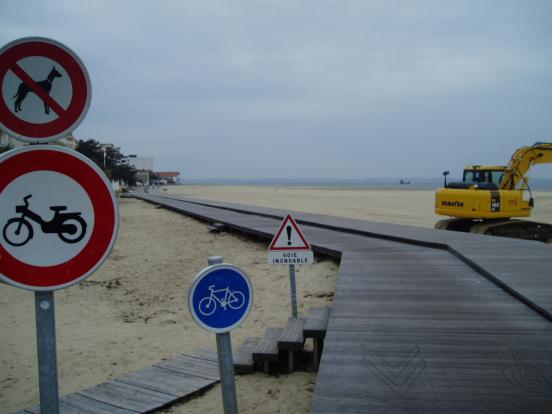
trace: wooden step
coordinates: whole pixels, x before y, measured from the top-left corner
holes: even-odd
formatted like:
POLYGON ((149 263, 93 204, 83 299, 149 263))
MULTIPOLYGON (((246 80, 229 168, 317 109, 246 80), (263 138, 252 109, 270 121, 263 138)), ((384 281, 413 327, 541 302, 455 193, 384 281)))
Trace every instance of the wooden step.
POLYGON ((306 322, 303 329, 303 338, 312 338, 313 342, 313 371, 317 373, 324 345, 324 340, 326 333, 329 319, 330 309, 327 307, 319 307, 315 308, 311 308, 306 322))
POLYGON ((247 337, 242 343, 238 350, 234 353, 233 357, 234 365, 234 372, 237 374, 248 374, 254 372, 254 368, 253 353, 256 349, 259 342, 262 339, 258 337, 247 337))
POLYGON ((278 341, 278 349, 287 352, 287 372, 290 373, 295 370, 296 351, 300 351, 303 349, 305 340, 303 337, 303 327, 306 321, 306 318, 289 318, 286 326, 282 332, 278 341))
POLYGON ((325 337, 329 319, 330 311, 329 307, 317 307, 315 308, 311 308, 306 322, 303 328, 303 337, 305 338, 324 339, 325 337))
POLYGON ((303 333, 303 329, 306 319, 304 318, 289 318, 286 326, 283 330, 278 340, 278 350, 294 351, 298 351, 303 349, 304 343, 303 333))
POLYGON ((278 362, 278 340, 283 330, 282 328, 269 327, 265 330, 265 334, 259 341, 252 355, 253 361, 256 362, 278 362))

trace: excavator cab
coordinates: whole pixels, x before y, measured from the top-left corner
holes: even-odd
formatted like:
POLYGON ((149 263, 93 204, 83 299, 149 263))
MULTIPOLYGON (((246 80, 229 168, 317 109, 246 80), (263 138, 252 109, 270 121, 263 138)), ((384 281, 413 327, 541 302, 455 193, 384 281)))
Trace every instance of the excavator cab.
POLYGON ((464 169, 463 176, 463 180, 460 182, 452 182, 445 185, 445 188, 456 189, 463 189, 476 188, 488 190, 498 189, 504 174, 506 167, 498 166, 469 166, 464 169))
POLYGON ((505 170, 505 167, 475 167, 473 168, 469 168, 464 170, 463 177, 463 182, 478 183, 494 183, 497 187, 499 186, 505 170))

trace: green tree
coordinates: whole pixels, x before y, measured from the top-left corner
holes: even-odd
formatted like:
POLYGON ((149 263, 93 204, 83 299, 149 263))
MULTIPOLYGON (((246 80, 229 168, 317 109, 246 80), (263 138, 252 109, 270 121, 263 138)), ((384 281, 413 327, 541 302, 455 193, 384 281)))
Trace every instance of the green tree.
POLYGON ((136 185, 136 170, 131 166, 124 164, 119 164, 114 167, 112 171, 113 171, 113 175, 114 179, 122 180, 122 181, 128 183, 126 184, 132 186, 136 185))
POLYGON ((98 141, 91 139, 86 140, 78 140, 76 150, 90 159, 98 165, 111 180, 121 180, 125 182, 129 185, 135 185, 136 181, 136 170, 132 167, 121 163, 124 157, 119 147, 109 146, 102 146, 98 141))
POLYGON ((77 145, 75 149, 98 165, 105 172, 103 161, 103 151, 102 147, 98 141, 91 139, 87 140, 78 140, 77 145))

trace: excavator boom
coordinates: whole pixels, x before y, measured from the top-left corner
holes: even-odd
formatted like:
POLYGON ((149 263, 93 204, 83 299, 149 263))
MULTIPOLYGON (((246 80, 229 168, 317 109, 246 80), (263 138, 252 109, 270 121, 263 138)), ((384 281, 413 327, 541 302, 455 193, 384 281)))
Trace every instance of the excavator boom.
POLYGON ((500 188, 505 190, 510 189, 515 189, 521 185, 524 189, 527 185, 526 175, 534 165, 546 163, 552 163, 552 143, 536 143, 532 146, 528 147, 522 147, 516 150, 511 159, 505 171, 500 184, 500 188))

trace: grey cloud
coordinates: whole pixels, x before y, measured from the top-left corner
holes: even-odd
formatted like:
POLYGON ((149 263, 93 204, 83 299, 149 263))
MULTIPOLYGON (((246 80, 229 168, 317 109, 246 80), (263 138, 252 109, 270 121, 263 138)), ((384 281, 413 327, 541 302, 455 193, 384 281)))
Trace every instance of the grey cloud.
MULTIPOLYGON (((71 46, 88 65, 94 89, 90 113, 75 134, 117 143, 126 152, 153 156, 159 169, 180 169, 185 177, 332 177, 336 178, 438 176, 443 168, 458 171, 470 162, 505 163, 515 148, 539 140, 552 140, 552 51, 550 47, 552 3, 545 1, 348 1, 214 1, 202 2, 94 1, 4 2, 0 7, 0 41, 31 35, 50 36, 71 46), (25 12, 30 7, 39 11, 33 15, 25 12)), ((552 168, 540 167, 540 174, 552 178, 552 168)))

